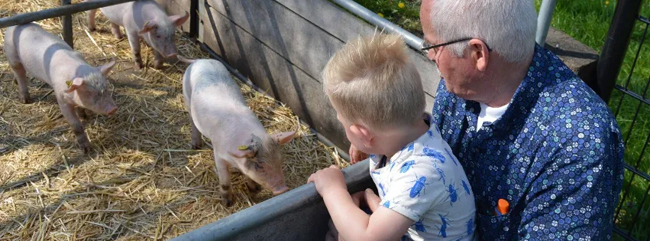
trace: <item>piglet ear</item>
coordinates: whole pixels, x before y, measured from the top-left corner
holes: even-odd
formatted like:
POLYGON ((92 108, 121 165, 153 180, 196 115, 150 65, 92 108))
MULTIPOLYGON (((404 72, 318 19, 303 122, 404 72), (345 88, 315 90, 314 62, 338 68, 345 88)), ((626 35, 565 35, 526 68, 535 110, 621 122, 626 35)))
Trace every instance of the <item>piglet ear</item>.
POLYGON ((116 63, 117 62, 113 59, 112 61, 99 67, 100 71, 101 71, 102 75, 107 76, 115 65, 116 63))
POLYGON ((244 145, 237 147, 237 150, 227 152, 232 156, 238 158, 252 158, 256 156, 256 152, 249 147, 249 146, 244 145))
POLYGON ((69 89, 65 90, 65 93, 70 93, 79 88, 84 84, 84 82, 82 78, 77 77, 72 80, 68 81, 66 81, 66 84, 68 88, 69 89))
POLYGON ((144 34, 148 32, 156 29, 157 28, 157 24, 153 21, 146 21, 141 30, 140 29, 139 34, 144 34))
POLYGON ((169 20, 175 25, 173 26, 179 26, 186 22, 189 18, 189 14, 187 11, 184 16, 178 15, 169 16, 169 20))
POLYGON ((281 145, 285 144, 293 139, 294 136, 297 130, 293 130, 295 131, 276 133, 271 135, 271 138, 281 145))

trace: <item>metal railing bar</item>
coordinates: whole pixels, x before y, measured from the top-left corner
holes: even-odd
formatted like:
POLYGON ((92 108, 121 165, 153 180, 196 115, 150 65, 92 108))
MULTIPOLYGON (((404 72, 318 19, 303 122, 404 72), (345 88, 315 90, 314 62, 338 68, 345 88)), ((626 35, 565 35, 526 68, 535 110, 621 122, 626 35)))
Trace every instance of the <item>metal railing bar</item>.
POLYGON ((620 229, 616 226, 614 226, 613 231, 620 236, 626 239, 627 240, 638 241, 638 240, 630 236, 623 232, 624 231, 620 229))
POLYGON ((627 182, 627 186, 623 192, 623 196, 619 202, 614 219, 614 220, 618 220, 621 209, 627 198, 634 179, 637 175, 640 177, 650 181, 650 175, 640 171, 636 168, 624 162, 623 164, 624 168, 633 173, 631 177, 629 182, 627 182))
POLYGON ((630 171, 649 181, 650 181, 650 175, 644 172, 640 171, 636 168, 626 163, 623 163, 624 167, 630 171))
POLYGON ((648 18, 641 16, 640 17, 639 15, 638 20, 647 24, 650 24, 650 20, 648 18))
POLYGON ((641 212, 643 205, 645 202, 648 195, 648 193, 650 190, 650 185, 648 185, 648 188, 647 188, 642 200, 638 206, 637 212, 635 216, 632 220, 632 223, 628 232, 628 235, 631 235, 632 231, 634 228, 641 212))
POLYGON ((625 88, 627 89, 629 86, 629 84, 635 68, 636 66, 637 61, 640 55, 640 52, 642 48, 642 45, 645 40, 646 34, 647 36, 648 26, 650 25, 646 24, 643 34, 641 37, 639 46, 637 49, 635 57, 633 63, 631 67, 630 72, 626 81, 625 88))
POLYGON ((632 91, 628 90, 627 90, 623 87, 619 85, 616 85, 615 88, 622 92, 646 104, 650 105, 650 100, 648 99, 646 99, 640 95, 632 91))
POLYGON ((59 17, 66 15, 72 14, 89 10, 123 3, 128 2, 135 1, 137 0, 93 0, 95 1, 85 2, 43 10, 34 12, 20 14, 0 19, 0 28, 3 28, 15 25, 19 25, 50 18, 59 17))
MULTIPOLYGON (((618 219, 619 214, 623 204, 627 197, 629 193, 629 190, 635 177, 636 177, 636 173, 640 174, 641 172, 637 170, 640 163, 640 162, 643 158, 647 145, 650 140, 650 133, 647 138, 637 162, 634 167, 634 169, 630 169, 633 173, 630 179, 630 181, 628 185, 623 193, 623 197, 620 201, 616 212, 615 219, 615 220, 618 219), (634 171, 638 171, 635 173, 634 171)), ((650 181, 650 176, 645 180, 650 181)))
MULTIPOLYGON (((636 64, 639 57, 639 54, 642 47, 642 43, 644 42, 647 32, 649 24, 648 26, 647 23, 644 29, 644 32, 641 38, 641 43, 638 48, 634 59, 624 88, 627 90, 632 76, 633 75, 636 64)), ((622 95, 619 102, 615 115, 615 117, 618 117, 618 114, 620 110, 621 104, 622 104, 624 95, 622 95)))
MULTIPOLYGON (((636 176, 634 175, 633 174, 630 178, 630 181, 626 183, 624 177, 624 183, 623 185, 627 184, 627 187, 625 187, 625 191, 621 192, 623 193, 623 197, 619 200, 617 209, 616 210, 614 217, 614 220, 618 220, 622 207, 626 200, 633 181, 636 176)), ((626 167, 626 163, 623 163, 624 169, 630 169, 626 167)))
MULTIPOLYGON (((72 48, 74 49, 73 38, 72 14, 67 14, 62 17, 62 33, 64 41, 72 48)), ((61 6, 66 6, 71 5, 71 0, 61 0, 61 6)))

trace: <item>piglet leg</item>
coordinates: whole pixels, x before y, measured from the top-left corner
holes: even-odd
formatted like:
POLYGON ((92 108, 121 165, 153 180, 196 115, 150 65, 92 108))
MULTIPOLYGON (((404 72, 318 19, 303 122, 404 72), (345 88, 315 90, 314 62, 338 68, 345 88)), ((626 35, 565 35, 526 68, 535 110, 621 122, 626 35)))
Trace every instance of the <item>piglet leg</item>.
POLYGON ((28 104, 26 103, 30 103, 30 99, 28 91, 28 79, 26 73, 26 71, 22 63, 15 63, 17 64, 11 66, 13 72, 19 88, 19 100, 23 103, 28 104))
POLYGON ((233 202, 233 198, 231 190, 230 191, 231 185, 231 180, 230 173, 227 161, 222 159, 218 157, 215 149, 215 158, 216 166, 218 173, 220 188, 220 193, 223 199, 224 204, 227 206, 231 206, 233 202))
POLYGON ((257 191, 261 190, 261 186, 250 178, 248 177, 246 177, 246 184, 249 190, 249 191, 253 192, 257 192, 257 191))
POLYGON ((83 126, 75 112, 74 107, 58 99, 57 98, 61 110, 63 115, 66 120, 71 126, 74 133, 77 141, 82 150, 87 154, 90 150, 90 143, 84 130, 83 126))
POLYGON ((89 10, 88 15, 88 27, 90 31, 95 31, 96 29, 95 18, 97 9, 91 9, 93 10, 89 10))
POLYGON ((154 68, 157 69, 162 69, 164 61, 164 57, 158 51, 154 50, 154 68))
POLYGON ((83 119, 87 119, 87 115, 84 109, 82 108, 75 108, 76 113, 79 118, 83 119))
POLYGON ((138 35, 137 31, 131 31, 127 30, 127 35, 131 49, 132 49, 133 59, 135 63, 137 69, 139 69, 143 68, 143 64, 141 56, 141 54, 140 41, 139 43, 140 38, 138 35))
POLYGON ((122 39, 123 37, 123 36, 120 30, 120 26, 114 23, 111 23, 111 30, 113 35, 118 39, 122 39))
POLYGON ((191 130, 191 143, 192 149, 200 149, 202 145, 201 133, 199 131, 196 127, 193 121, 190 116, 191 130))

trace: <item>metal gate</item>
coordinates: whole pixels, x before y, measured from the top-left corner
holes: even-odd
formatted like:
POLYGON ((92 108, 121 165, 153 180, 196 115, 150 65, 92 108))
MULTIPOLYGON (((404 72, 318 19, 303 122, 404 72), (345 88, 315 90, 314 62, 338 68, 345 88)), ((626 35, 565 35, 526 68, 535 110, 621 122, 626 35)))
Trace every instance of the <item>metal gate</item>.
POLYGON ((638 66, 646 66, 643 53, 650 53, 650 43, 646 43, 650 20, 644 16, 640 16, 641 0, 619 0, 612 21, 602 53, 599 60, 597 74, 598 86, 594 88, 603 99, 608 100, 609 105, 616 118, 621 130, 626 150, 624 158, 625 176, 619 202, 615 210, 613 240, 650 240, 650 201, 648 197, 650 189, 650 155, 647 150, 650 139, 650 99, 646 96, 650 85, 650 73, 638 66), (624 62, 626 53, 628 53, 628 60, 624 62))

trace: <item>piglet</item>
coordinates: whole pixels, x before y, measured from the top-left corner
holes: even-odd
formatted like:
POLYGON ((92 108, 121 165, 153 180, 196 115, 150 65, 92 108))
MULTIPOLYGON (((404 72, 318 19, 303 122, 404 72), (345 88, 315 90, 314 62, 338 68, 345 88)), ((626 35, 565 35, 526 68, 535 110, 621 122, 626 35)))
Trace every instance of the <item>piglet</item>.
MULTIPOLYGON (((152 0, 139 0, 100 8, 100 10, 108 19, 111 23, 112 32, 116 38, 121 39, 122 37, 119 26, 124 27, 131 47, 134 61, 138 69, 143 67, 140 49, 140 37, 142 37, 146 43, 154 49, 154 67, 158 69, 162 68, 163 64, 164 58, 172 58, 178 55, 174 39, 175 27, 183 24, 189 17, 189 12, 182 16, 178 15, 168 16, 156 1, 152 0)), ((91 31, 95 31, 95 17, 97 9, 89 10, 88 17, 88 26, 91 31)))
POLYGON ((293 138, 296 131, 286 132, 269 135, 255 115, 246 104, 238 86, 233 80, 224 65, 215 60, 207 59, 194 60, 183 75, 183 90, 186 106, 190 114, 192 132, 191 133, 191 141, 193 148, 199 148, 201 144, 201 133, 212 141, 214 154, 220 185, 220 191, 224 199, 225 204, 229 206, 233 203, 230 188, 231 181, 229 167, 235 167, 247 176, 247 187, 252 190, 257 189, 257 183, 270 190, 276 195, 285 192, 287 188, 282 170, 282 157, 280 149, 280 145, 287 143, 293 138))
POLYGON ((112 115, 117 109, 108 87, 106 76, 115 64, 114 60, 107 64, 97 67, 90 66, 79 53, 74 51, 66 43, 56 36, 44 30, 38 25, 30 23, 23 25, 9 27, 5 33, 4 51, 18 84, 20 100, 24 103, 29 103, 28 83, 27 72, 36 78, 48 83, 53 89, 63 115, 72 127, 78 143, 86 154, 90 149, 90 144, 78 116, 84 113, 82 109, 74 109, 78 107, 88 109, 99 114, 112 115))

